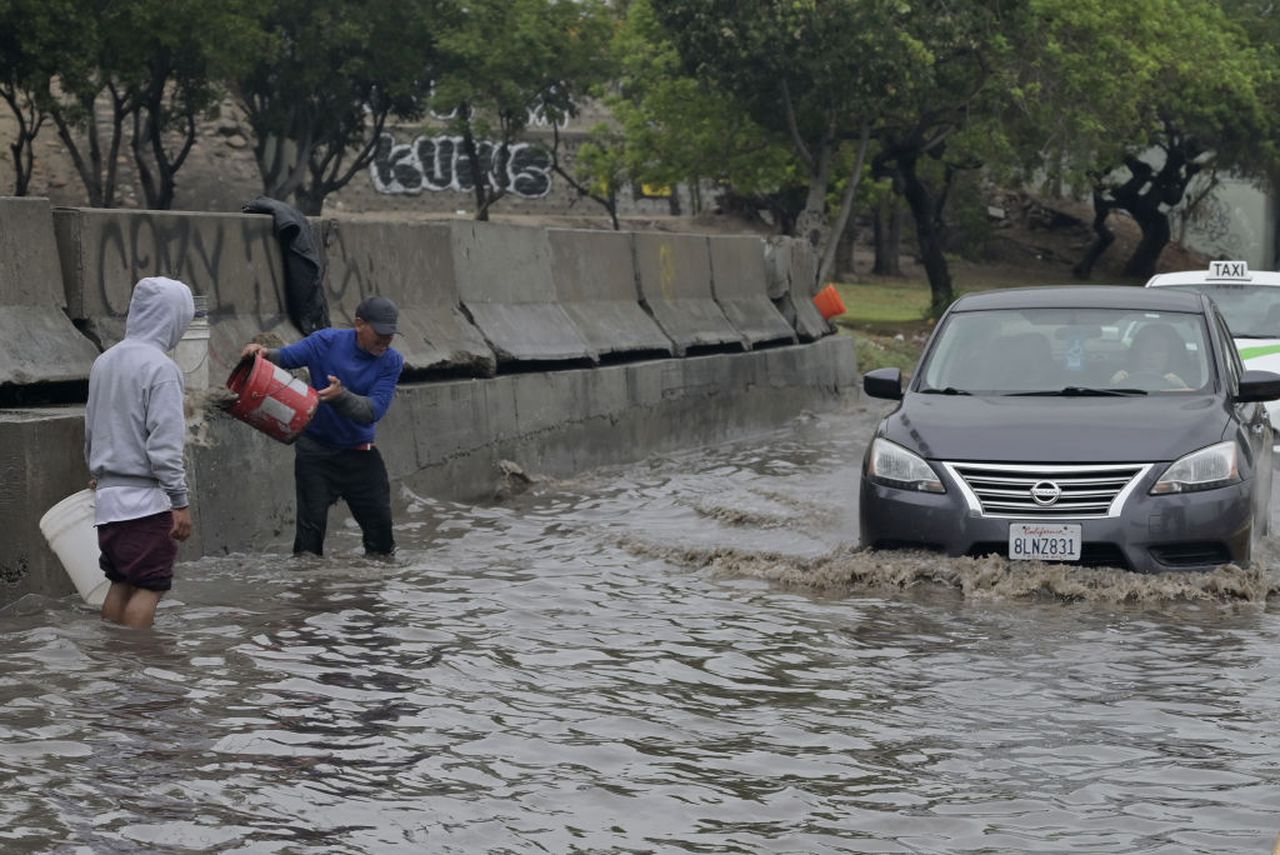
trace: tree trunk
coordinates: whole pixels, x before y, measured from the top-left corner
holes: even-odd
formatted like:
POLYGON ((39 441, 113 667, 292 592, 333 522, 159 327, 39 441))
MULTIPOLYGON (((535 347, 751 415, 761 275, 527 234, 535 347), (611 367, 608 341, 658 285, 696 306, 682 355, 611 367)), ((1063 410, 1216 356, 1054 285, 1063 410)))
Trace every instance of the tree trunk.
POLYGON ((15 139, 10 145, 15 171, 14 196, 24 196, 28 194, 34 166, 34 141, 45 118, 30 96, 23 96, 15 89, 0 89, 0 95, 9 106, 18 124, 18 129, 15 139))
POLYGON ((875 257, 872 272, 877 275, 899 277, 903 276, 900 263, 902 214, 898 196, 894 194, 881 202, 874 213, 874 239, 875 257))
POLYGON ((182 140, 175 155, 171 156, 166 144, 164 131, 166 116, 162 89, 149 94, 146 104, 135 113, 132 146, 135 166, 143 188, 146 207, 152 210, 168 210, 172 208, 176 194, 176 173, 184 163, 196 140, 196 116, 189 107, 183 116, 182 140))
POLYGON ((1267 186, 1271 189, 1269 208, 1271 219, 1274 224, 1273 233, 1273 260, 1271 266, 1271 270, 1280 270, 1280 201, 1276 195, 1280 190, 1280 173, 1273 173, 1270 181, 1267 186))
POLYGON ((144 112, 140 110, 133 115, 133 132, 130 144, 133 155, 137 180, 141 186, 146 206, 150 209, 155 209, 162 192, 158 186, 156 177, 147 159, 145 152, 147 142, 150 138, 150 131, 143 125, 154 123, 154 117, 148 112, 144 117, 144 112))
POLYGON ((1123 270, 1124 275, 1134 277, 1149 278, 1155 273, 1158 260, 1171 239, 1171 228, 1167 214, 1159 210, 1144 211, 1145 217, 1137 222, 1142 230, 1142 236, 1132 255, 1127 262, 1123 270))
POLYGON ((325 194, 322 189, 306 186, 300 186, 294 193, 295 204, 299 211, 307 216, 321 216, 325 194))
POLYGON ((943 233, 940 227, 941 214, 934 193, 916 172, 917 154, 912 153, 900 155, 897 160, 905 198, 914 219, 919 249, 929 283, 931 294, 930 317, 939 317, 954 299, 952 281, 943 247, 943 233))
POLYGON ((1090 278, 1094 266, 1115 240, 1115 236, 1106 223, 1112 208, 1098 189, 1094 190, 1094 217, 1092 228, 1096 237, 1084 256, 1073 268, 1073 276, 1084 281, 1090 278))
POLYGON ((840 208, 834 224, 826 231, 825 240, 820 257, 818 276, 815 286, 820 286, 831 278, 836 259, 836 251, 850 221, 854 200, 861 179, 870 137, 870 126, 863 126, 855 162, 841 199, 840 208))
POLYGON ((484 179, 484 174, 470 120, 471 111, 469 106, 463 106, 460 111, 460 115, 464 118, 462 133, 464 155, 469 163, 476 207, 474 218, 478 221, 485 222, 489 220, 489 207, 492 201, 488 199, 487 189, 484 179))
POLYGON ((855 250, 857 231, 855 224, 851 219, 837 241, 835 259, 833 271, 835 278, 839 279, 847 277, 851 278, 856 275, 855 262, 855 250))
POLYGON ((59 138, 66 148, 86 190, 87 202, 90 207, 105 207, 102 192, 102 186, 98 169, 100 162, 96 132, 96 124, 92 112, 93 104, 90 100, 87 124, 87 139, 90 152, 90 160, 86 161, 85 155, 74 137, 73 128, 61 109, 57 106, 50 108, 50 115, 54 122, 59 138))

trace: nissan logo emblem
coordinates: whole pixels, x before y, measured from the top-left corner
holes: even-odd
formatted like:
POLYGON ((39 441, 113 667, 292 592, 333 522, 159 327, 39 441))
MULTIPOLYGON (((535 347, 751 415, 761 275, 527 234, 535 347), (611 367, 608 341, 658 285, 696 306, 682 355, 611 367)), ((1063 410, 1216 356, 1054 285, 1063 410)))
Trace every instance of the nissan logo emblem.
POLYGON ((1054 482, 1045 480, 1036 483, 1030 489, 1030 494, 1032 498, 1038 505, 1045 506, 1049 506, 1055 504, 1061 496, 1062 492, 1061 488, 1054 482))

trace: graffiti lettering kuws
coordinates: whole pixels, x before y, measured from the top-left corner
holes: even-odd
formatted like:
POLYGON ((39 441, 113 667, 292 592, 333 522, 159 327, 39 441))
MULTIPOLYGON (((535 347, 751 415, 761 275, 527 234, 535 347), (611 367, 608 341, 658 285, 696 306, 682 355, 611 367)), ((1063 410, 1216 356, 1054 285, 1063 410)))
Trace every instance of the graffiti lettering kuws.
MULTIPOLYGON (((471 164, 465 153, 462 136, 419 136, 408 143, 398 144, 390 133, 384 133, 379 140, 369 170, 375 190, 383 194, 414 195, 424 192, 470 192, 474 187, 471 164)), ((537 144, 517 143, 507 148, 507 158, 495 157, 502 147, 490 141, 477 141, 478 151, 483 176, 489 189, 500 190, 525 198, 543 198, 550 192, 552 166, 549 154, 537 144)))

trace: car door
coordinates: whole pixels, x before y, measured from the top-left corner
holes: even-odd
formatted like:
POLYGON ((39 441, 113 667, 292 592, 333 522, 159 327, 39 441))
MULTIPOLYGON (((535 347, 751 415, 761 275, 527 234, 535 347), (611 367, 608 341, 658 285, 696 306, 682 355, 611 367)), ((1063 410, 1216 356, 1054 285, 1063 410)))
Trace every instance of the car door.
POLYGON ((1224 382, 1231 405, 1234 409, 1236 418, 1248 440, 1250 455, 1253 462, 1255 487, 1254 498, 1254 528, 1259 534, 1269 532, 1269 510, 1273 473, 1273 430, 1265 406, 1258 402, 1240 402, 1236 400, 1239 388, 1239 381, 1245 370, 1224 319, 1214 306, 1212 312, 1213 324, 1218 342, 1217 351, 1223 355, 1224 382))

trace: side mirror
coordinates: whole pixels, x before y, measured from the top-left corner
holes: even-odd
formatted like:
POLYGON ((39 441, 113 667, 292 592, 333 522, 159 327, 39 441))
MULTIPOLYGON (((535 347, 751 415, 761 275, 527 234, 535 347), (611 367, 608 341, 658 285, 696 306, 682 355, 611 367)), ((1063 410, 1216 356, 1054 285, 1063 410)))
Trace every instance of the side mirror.
MULTIPOLYGON (((863 388, 865 393, 872 397, 894 400, 900 400, 903 396, 901 369, 895 367, 877 369, 867 372, 863 377, 863 388)), ((1276 376, 1277 381, 1280 381, 1280 376, 1276 376)))
POLYGON ((1280 399, 1280 374, 1268 371, 1258 370, 1246 370, 1240 379, 1239 392, 1236 399, 1241 402, 1262 402, 1280 399))

